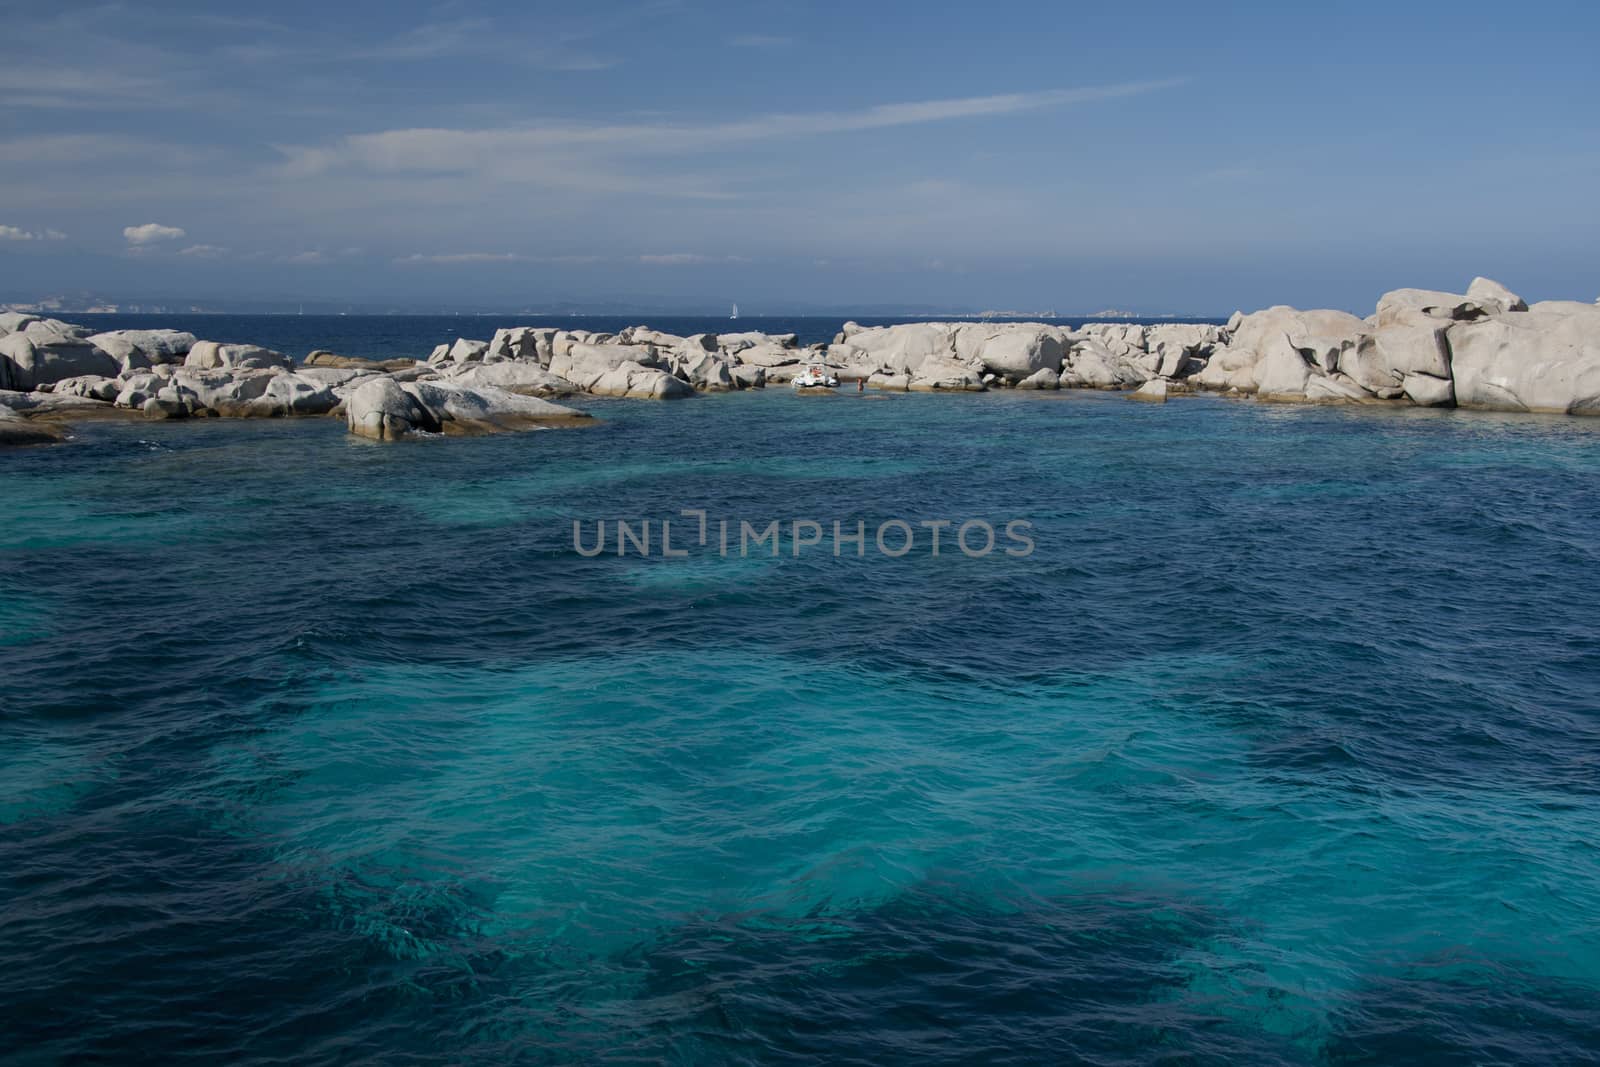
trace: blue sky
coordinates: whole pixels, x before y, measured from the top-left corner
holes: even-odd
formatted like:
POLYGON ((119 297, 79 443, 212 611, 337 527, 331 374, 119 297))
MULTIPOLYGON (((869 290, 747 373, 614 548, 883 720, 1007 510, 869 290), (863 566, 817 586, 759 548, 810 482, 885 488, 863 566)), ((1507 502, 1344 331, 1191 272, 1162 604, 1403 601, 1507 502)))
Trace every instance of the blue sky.
POLYGON ((741 302, 751 311, 872 302, 1090 311, 1105 307, 1220 314, 1279 302, 1369 310, 1380 291, 1403 285, 1460 288, 1476 273, 1491 274, 1534 299, 1600 296, 1600 4, 1259 4, 1003 2, 966 5, 645 0, 634 3, 0 3, 8 41, 0 71, 0 302, 65 287, 135 295, 264 294, 289 298, 493 303, 626 298, 681 304, 741 302))

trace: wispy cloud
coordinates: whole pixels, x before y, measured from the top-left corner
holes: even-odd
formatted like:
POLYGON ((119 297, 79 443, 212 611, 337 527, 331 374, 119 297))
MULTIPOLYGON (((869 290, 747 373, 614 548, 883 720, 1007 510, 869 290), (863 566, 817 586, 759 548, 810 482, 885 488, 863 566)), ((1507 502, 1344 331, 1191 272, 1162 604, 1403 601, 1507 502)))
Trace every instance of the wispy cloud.
POLYGON ((521 262, 527 261, 529 257, 509 252, 499 253, 487 252, 458 253, 426 255, 419 253, 396 259, 395 263, 405 265, 431 264, 444 265, 521 262))
POLYGON ((493 24, 487 19, 473 18, 423 24, 374 44, 348 49, 347 56, 355 59, 400 60, 433 58, 477 52, 483 49, 486 41, 493 41, 493 24))
POLYGON ((196 244, 185 248, 179 251, 178 255, 196 259, 216 260, 226 256, 229 250, 227 248, 206 244, 196 244))
POLYGON ((123 235, 130 245, 143 246, 166 241, 179 239, 186 236, 186 232, 183 228, 153 223, 124 227, 123 235))
POLYGON ((345 168, 380 172, 497 173, 513 179, 519 171, 534 176, 545 174, 582 152, 616 155, 687 153, 746 143, 855 132, 974 118, 990 118, 1149 93, 1177 85, 1179 81, 1167 80, 1021 93, 876 105, 853 111, 778 114, 718 123, 603 124, 564 122, 484 129, 412 128, 349 136, 325 146, 280 146, 290 175, 307 176, 345 168))
POLYGON ((721 263, 749 263, 748 259, 735 256, 714 256, 692 253, 669 253, 667 254, 647 254, 633 257, 633 261, 645 265, 664 266, 701 265, 721 263))
POLYGON ((46 229, 39 231, 28 231, 11 225, 0 225, 0 241, 20 242, 39 241, 58 241, 67 239, 67 235, 59 230, 51 229, 46 229))

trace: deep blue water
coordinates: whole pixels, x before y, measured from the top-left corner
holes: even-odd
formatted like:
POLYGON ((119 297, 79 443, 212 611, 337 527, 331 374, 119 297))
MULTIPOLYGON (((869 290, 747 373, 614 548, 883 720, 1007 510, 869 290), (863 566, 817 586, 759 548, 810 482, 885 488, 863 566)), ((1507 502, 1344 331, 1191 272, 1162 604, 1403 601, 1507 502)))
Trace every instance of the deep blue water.
POLYGON ((69 445, 0 453, 0 1055, 9 1062, 595 1062, 1572 1064, 1600 1057, 1600 647, 1592 578, 1600 567, 1600 420, 1288 407, 1199 399, 1151 407, 1100 394, 800 398, 775 390, 670 403, 582 402, 601 422, 587 429, 376 445, 349 438, 336 420, 81 424, 69 445), (693 544, 686 559, 576 555, 572 520, 671 518, 696 506, 732 520, 1031 520, 1033 555, 881 554, 721 555, 693 544))

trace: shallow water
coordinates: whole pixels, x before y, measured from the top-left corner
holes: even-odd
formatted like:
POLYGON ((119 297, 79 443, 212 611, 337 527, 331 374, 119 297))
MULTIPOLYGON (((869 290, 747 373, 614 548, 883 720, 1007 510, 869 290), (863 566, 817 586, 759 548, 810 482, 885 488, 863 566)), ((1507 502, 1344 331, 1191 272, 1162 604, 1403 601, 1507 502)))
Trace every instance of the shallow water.
POLYGON ((1088 394, 797 398, 778 390, 667 404, 585 401, 602 422, 587 429, 376 446, 349 438, 336 421, 81 425, 72 444, 0 457, 0 1044, 25 1062, 85 1058, 393 1063, 450 1058, 631 1061, 1573 1063, 1600 1056, 1600 640, 1587 583, 1600 559, 1600 425, 1580 420, 1187 401, 1154 407, 1088 394), (1029 557, 878 553, 724 556, 691 543, 687 559, 574 554, 571 521, 673 519, 675 539, 693 528, 684 507, 735 520, 1031 520, 1037 550, 1029 557))

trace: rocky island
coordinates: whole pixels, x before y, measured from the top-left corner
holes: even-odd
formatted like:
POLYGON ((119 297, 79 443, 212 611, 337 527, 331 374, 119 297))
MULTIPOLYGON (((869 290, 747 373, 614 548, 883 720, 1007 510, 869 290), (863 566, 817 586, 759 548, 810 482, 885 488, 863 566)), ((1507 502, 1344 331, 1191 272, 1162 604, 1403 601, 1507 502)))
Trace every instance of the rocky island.
POLYGON ((1224 325, 1091 323, 1075 330, 1044 323, 930 322, 871 328, 848 322, 831 343, 801 347, 796 336, 745 332, 682 337, 639 326, 613 334, 534 327, 501 329, 489 341, 458 339, 423 358, 371 362, 317 350, 301 360, 253 345, 216 343, 174 330, 122 330, 98 334, 65 322, 19 313, 0 314, 0 445, 62 441, 62 422, 90 417, 342 417, 351 433, 381 441, 426 434, 475 434, 582 424, 587 414, 554 401, 579 394, 632 399, 673 399, 787 383, 806 366, 821 363, 842 380, 893 391, 1127 390, 1134 399, 1160 402, 1180 394, 1209 393, 1279 402, 1405 405, 1580 415, 1600 415, 1600 305, 1561 301, 1530 304, 1498 283, 1479 277, 1461 294, 1412 289, 1388 292, 1366 319, 1343 311, 1275 307, 1233 317, 1224 325))

